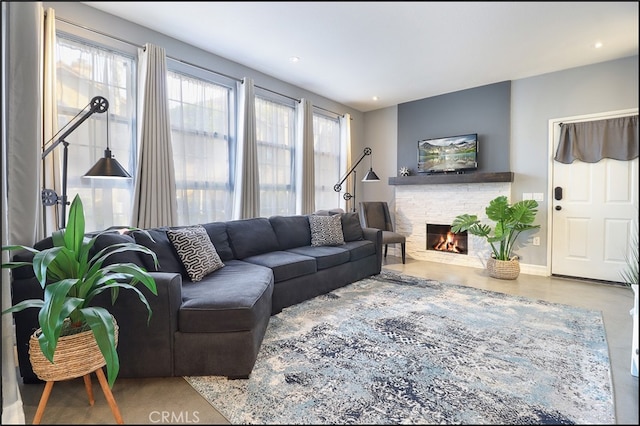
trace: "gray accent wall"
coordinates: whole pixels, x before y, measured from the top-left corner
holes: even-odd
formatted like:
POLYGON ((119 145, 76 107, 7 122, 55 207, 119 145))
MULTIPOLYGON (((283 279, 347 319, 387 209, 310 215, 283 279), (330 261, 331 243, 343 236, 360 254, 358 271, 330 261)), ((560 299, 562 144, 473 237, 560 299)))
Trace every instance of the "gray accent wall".
POLYGON ((477 133, 479 142, 478 163, 478 172, 510 172, 510 103, 511 81, 502 82, 405 103, 398 105, 398 123, 397 168, 408 167, 413 175, 417 173, 417 152, 419 140, 477 133))

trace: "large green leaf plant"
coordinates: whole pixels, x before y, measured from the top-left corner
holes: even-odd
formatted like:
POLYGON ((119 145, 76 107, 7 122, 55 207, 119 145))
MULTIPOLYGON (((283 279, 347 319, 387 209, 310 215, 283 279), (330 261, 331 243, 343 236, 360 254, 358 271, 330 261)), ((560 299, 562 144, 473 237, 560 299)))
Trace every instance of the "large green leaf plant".
POLYGON ((533 224, 537 211, 538 203, 534 200, 523 200, 510 205, 506 196, 499 196, 489 202, 485 210, 487 217, 494 222, 493 227, 480 221, 476 215, 464 214, 458 215, 453 221, 451 229, 454 234, 467 231, 471 234, 485 238, 491 248, 493 257, 498 260, 510 260, 514 258, 513 250, 518 236, 524 231, 537 229, 541 226, 533 224))
POLYGON ((120 288, 135 291, 141 302, 146 306, 148 313, 147 323, 151 318, 152 310, 145 296, 136 286, 140 282, 149 289, 153 294, 157 295, 155 279, 143 268, 133 263, 116 263, 104 266, 105 259, 115 254, 130 251, 137 251, 150 255, 157 266, 157 258, 155 253, 142 245, 131 243, 118 243, 106 247, 90 257, 90 252, 100 234, 90 238, 85 235, 85 220, 83 207, 80 197, 76 195, 69 209, 68 227, 52 233, 53 247, 41 250, 21 245, 3 245, 2 250, 26 250, 34 254, 32 262, 12 261, 2 264, 2 268, 14 268, 26 266, 32 266, 35 276, 44 290, 44 299, 31 299, 20 302, 2 312, 2 314, 21 311, 28 308, 39 308, 38 319, 41 332, 38 337, 40 348, 47 359, 52 362, 59 338, 63 335, 69 333, 68 327, 79 329, 90 327, 106 363, 108 382, 112 388, 119 372, 119 359, 116 349, 115 328, 112 316, 108 310, 99 306, 91 306, 95 296, 105 291, 110 290, 112 304, 116 302, 120 288))

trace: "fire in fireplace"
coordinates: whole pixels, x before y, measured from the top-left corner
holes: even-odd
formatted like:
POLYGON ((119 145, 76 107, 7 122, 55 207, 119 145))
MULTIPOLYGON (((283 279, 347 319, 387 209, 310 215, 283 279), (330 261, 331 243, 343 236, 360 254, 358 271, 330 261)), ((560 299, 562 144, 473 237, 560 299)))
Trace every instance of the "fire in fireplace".
POLYGON ((441 251, 460 254, 468 254, 468 239, 467 232, 465 231, 455 234, 451 230, 451 225, 433 224, 427 223, 427 234, 426 249, 429 250, 441 251))

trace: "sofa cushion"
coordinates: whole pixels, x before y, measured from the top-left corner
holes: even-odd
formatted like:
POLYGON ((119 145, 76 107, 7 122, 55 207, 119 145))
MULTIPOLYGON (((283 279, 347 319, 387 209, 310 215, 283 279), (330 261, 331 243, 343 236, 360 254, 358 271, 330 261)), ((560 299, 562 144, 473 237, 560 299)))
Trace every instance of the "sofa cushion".
MULTIPOLYGON (((134 244, 136 243, 133 237, 127 233, 121 233, 117 231, 109 231, 97 235, 94 245, 91 251, 91 257, 107 247, 116 244, 134 244)), ((107 257, 103 263, 104 266, 119 263, 133 263, 144 268, 144 263, 141 258, 141 254, 147 257, 149 256, 134 250, 125 250, 127 251, 112 254, 107 257)), ((114 251, 111 248, 108 252, 114 251)))
POLYGON ((364 258, 371 255, 375 255, 376 251, 375 245, 372 241, 368 240, 362 240, 360 241, 354 241, 345 243, 342 247, 348 250, 350 254, 350 261, 353 261, 364 258))
POLYGON ((275 283, 302 276, 315 273, 317 270, 316 262, 314 258, 287 251, 275 251, 245 258, 244 261, 264 266, 270 268, 273 272, 275 283))
POLYGON ((233 252, 229 244, 226 228, 226 222, 211 222, 203 225, 217 252, 223 262, 234 258, 233 252))
POLYGON ((273 228, 279 243, 279 250, 285 250, 291 248, 303 246, 309 246, 311 243, 311 234, 308 217, 303 215, 298 215, 296 216, 273 216, 269 218, 269 220, 273 228))
POLYGON ((345 242, 352 241, 356 241, 363 240, 364 238, 359 216, 357 212, 349 212, 341 214, 342 228, 345 242))
POLYGON ((289 249, 287 251, 315 258, 318 271, 319 270, 325 269, 348 262, 350 259, 350 252, 343 247, 345 246, 323 246, 319 247, 309 246, 303 246, 289 249))
POLYGON ((204 227, 197 225, 183 228, 167 230, 167 235, 177 252, 192 282, 201 281, 203 277, 225 266, 219 256, 204 227))
POLYGON ((247 219, 234 220, 227 222, 227 232, 232 250, 236 259, 241 259, 260 254, 274 251, 279 249, 278 240, 269 220, 266 218, 251 218, 247 219))
POLYGON ((149 271, 155 271, 179 273, 183 276, 188 276, 188 275, 172 243, 169 239, 166 232, 170 228, 166 227, 160 227, 147 230, 148 235, 139 230, 135 231, 131 233, 137 243, 142 245, 155 252, 159 264, 157 270, 154 264, 151 256, 143 254, 140 256, 144 263, 145 268, 149 271))
POLYGON ((184 282, 182 289, 182 304, 179 311, 179 328, 181 332, 190 333, 201 333, 232 332, 252 330, 261 320, 256 310, 261 300, 267 298, 270 306, 273 287, 273 274, 270 269, 262 266, 237 260, 231 260, 225 263, 225 267, 207 276, 201 281, 196 283, 184 282))
POLYGON ((322 215, 308 215, 311 233, 311 246, 331 246, 344 244, 344 237, 342 227, 341 215, 330 215, 326 216, 322 215))

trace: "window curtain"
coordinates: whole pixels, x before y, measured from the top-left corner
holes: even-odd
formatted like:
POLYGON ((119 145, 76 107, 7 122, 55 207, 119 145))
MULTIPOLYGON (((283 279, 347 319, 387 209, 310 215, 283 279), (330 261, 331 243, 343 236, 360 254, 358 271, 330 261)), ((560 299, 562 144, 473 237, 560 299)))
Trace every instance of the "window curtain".
POLYGON ((139 157, 133 204, 132 225, 141 228, 150 228, 164 226, 178 226, 175 175, 171 139, 171 132, 166 79, 167 70, 165 49, 148 43, 139 50, 140 92, 138 97, 141 109, 138 114, 139 120, 139 157))
POLYGON ((298 169, 299 171, 297 175, 296 210, 296 214, 309 214, 315 212, 315 174, 313 112, 313 106, 309 99, 302 98, 296 106, 297 119, 298 125, 297 129, 298 149, 296 149, 296 164, 302 165, 298 169))
MULTIPOLYGON (((44 17, 43 64, 43 152, 47 147, 46 142, 51 140, 58 131, 58 119, 56 85, 57 85, 55 48, 56 50, 56 35, 55 12, 53 8, 48 8, 44 17)), ((43 177, 42 188, 52 189, 58 194, 62 194, 61 174, 62 149, 54 149, 43 161, 43 177)), ((60 212, 58 208, 44 207, 40 210, 43 211, 40 231, 38 235, 38 239, 48 235, 53 231, 58 229, 61 222, 60 212)))
POLYGON ((296 213, 296 176, 300 167, 295 163, 297 150, 296 137, 296 108, 294 102, 282 102, 256 95, 255 100, 256 137, 259 181, 260 203, 259 216, 268 217, 276 215, 291 215, 296 213))
MULTIPOLYGON (((340 176, 343 177, 352 166, 351 133, 351 115, 346 112, 343 116, 339 117, 340 129, 341 158, 345 158, 345 161, 341 162, 341 171, 340 176)), ((341 195, 340 208, 346 211, 356 211, 355 201, 353 198, 347 202, 341 195)), ((354 178, 353 174, 350 174, 343 184, 343 191, 351 193, 353 192, 354 178)))
POLYGON ((604 158, 626 161, 637 158, 639 149, 638 128, 638 115, 622 117, 600 120, 571 123, 562 123, 558 147, 555 157, 556 161, 567 164, 571 163, 576 159, 588 163, 595 163, 604 158))
MULTIPOLYGON (((42 113, 41 108, 40 51, 42 47, 42 5, 38 2, 2 2, 2 38, 2 88, 0 92, 2 121, 1 156, 3 178, 1 182, 2 194, 1 210, 2 214, 2 245, 15 244, 32 245, 36 240, 40 209, 39 196, 40 179, 39 174, 42 131, 39 125, 42 113)), ((14 335, 12 315, 2 315, 2 424, 25 424, 23 405, 19 389, 14 354, 14 335)), ((10 276, 9 269, 2 269, 2 311, 11 306, 10 276)), ((8 261, 10 253, 2 250, 2 262, 8 261)))
POLYGON ((230 183, 230 175, 232 168, 230 162, 231 154, 229 124, 229 88, 176 72, 168 72, 169 101, 172 127, 172 145, 174 157, 179 225, 191 225, 232 219, 233 199, 230 183))
POLYGON ((239 98, 238 115, 238 145, 235 190, 235 199, 234 218, 241 219, 259 217, 260 207, 260 189, 257 150, 255 109, 255 90, 253 78, 244 78, 238 89, 239 98))

